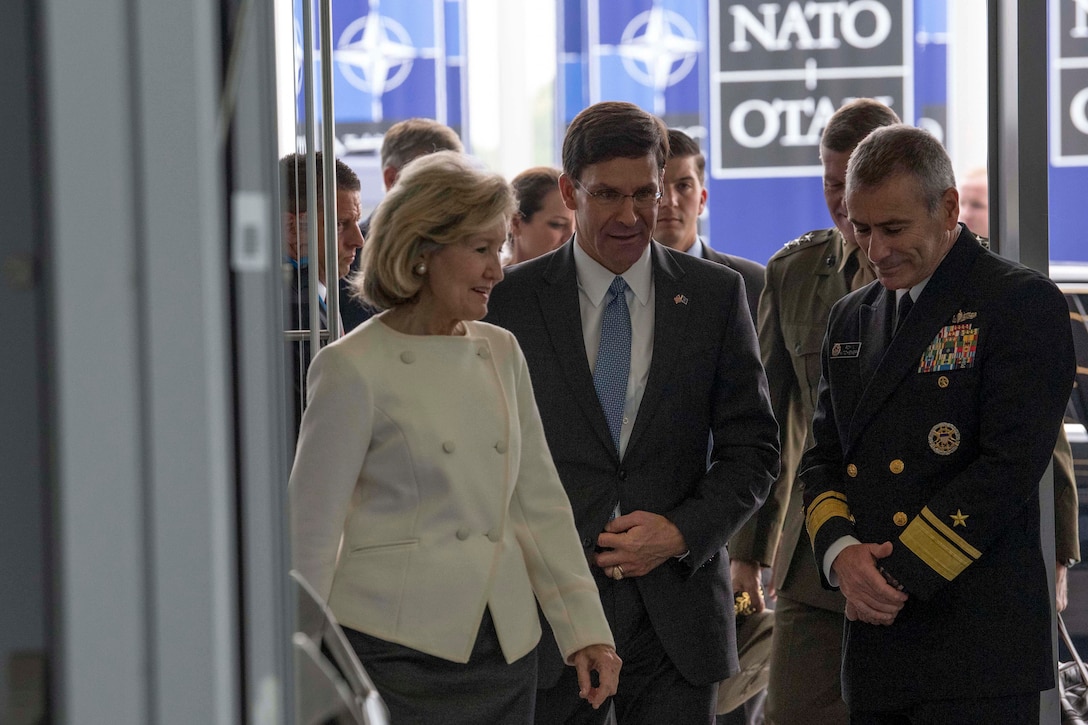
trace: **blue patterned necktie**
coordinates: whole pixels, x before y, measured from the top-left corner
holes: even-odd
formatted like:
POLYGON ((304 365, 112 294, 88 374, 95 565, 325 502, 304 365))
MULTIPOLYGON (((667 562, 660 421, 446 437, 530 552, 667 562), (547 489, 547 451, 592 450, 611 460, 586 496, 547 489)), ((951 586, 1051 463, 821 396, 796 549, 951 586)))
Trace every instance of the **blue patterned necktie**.
POLYGON ((620 439, 631 358, 631 321, 625 294, 628 285, 621 276, 616 276, 608 289, 610 296, 603 313, 599 349, 593 376, 595 389, 604 412, 617 453, 620 451, 620 439))

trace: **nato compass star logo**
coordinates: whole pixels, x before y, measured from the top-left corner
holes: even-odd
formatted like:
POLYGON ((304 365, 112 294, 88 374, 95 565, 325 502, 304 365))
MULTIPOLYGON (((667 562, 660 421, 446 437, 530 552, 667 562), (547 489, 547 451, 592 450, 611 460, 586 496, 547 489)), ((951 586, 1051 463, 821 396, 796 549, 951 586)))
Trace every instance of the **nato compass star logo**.
POLYGON ((655 112, 664 113, 664 91, 687 76, 695 65, 702 47, 695 30, 685 17, 676 12, 656 6, 635 16, 625 28, 617 51, 628 74, 637 81, 653 89, 655 93, 655 112))
POLYGON ((384 93, 401 85, 411 72, 414 59, 423 55, 413 44, 408 32, 398 21, 379 13, 380 0, 371 0, 368 15, 357 18, 344 29, 333 55, 347 81, 356 88, 371 95, 372 119, 378 122, 382 120, 382 97, 384 93))

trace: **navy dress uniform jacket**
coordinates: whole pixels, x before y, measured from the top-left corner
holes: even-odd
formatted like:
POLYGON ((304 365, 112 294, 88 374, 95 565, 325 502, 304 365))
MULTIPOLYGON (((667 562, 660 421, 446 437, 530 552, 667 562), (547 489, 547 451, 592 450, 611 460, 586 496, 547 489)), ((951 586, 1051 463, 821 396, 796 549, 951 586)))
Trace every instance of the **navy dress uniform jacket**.
POLYGON ((894 551, 882 564, 911 597, 890 627, 847 621, 844 635, 843 696, 852 710, 885 710, 933 700, 1000 696, 1044 690, 1053 686, 1049 596, 1040 544, 1039 482, 1052 454, 1075 371, 1072 344, 1063 295, 1046 277, 985 250, 965 227, 929 281, 897 335, 888 343, 895 296, 876 282, 842 299, 832 310, 822 352, 822 378, 813 425, 815 445, 803 456, 801 468, 807 525, 819 567, 830 544, 848 534, 868 543, 892 542, 894 551))

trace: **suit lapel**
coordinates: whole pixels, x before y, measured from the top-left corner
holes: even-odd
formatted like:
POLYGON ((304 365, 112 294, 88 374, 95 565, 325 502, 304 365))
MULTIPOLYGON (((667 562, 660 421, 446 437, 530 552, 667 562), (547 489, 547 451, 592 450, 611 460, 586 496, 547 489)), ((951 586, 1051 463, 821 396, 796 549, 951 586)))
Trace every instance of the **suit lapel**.
POLYGON ((594 386, 583 337, 578 284, 573 252, 573 238, 552 256, 544 275, 545 284, 538 291, 539 303, 563 378, 593 429, 607 449, 617 456, 614 444, 594 386))
POLYGON ((678 300, 691 298, 692 291, 683 286, 684 273, 660 244, 651 242, 651 259, 653 267, 654 297, 654 337, 652 357, 646 385, 626 451, 635 450, 635 444, 649 425, 655 410, 661 400, 666 383, 677 368, 686 326, 689 318, 689 304, 678 300))
MULTIPOLYGON (((870 380, 859 381, 865 387, 851 420, 848 443, 852 444, 905 378, 915 372, 922 355, 941 327, 949 321, 963 303, 964 290, 971 286, 965 282, 982 249, 973 236, 961 229, 961 234, 926 286, 907 319, 880 359, 870 380)), ((893 295, 879 295, 884 302, 869 328, 862 327, 862 340, 871 339, 874 346, 883 346, 885 326, 892 324, 890 312, 884 305, 890 305, 889 298, 894 299, 893 295)), ((859 309, 859 324, 865 324, 864 317, 859 309)))

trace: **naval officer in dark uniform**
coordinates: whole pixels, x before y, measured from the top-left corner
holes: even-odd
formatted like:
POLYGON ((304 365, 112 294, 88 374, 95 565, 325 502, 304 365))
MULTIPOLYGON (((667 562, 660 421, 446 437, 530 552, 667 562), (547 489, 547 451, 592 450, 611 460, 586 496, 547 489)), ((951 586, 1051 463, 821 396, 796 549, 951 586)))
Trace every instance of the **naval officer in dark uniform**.
POLYGON ((832 310, 822 352, 822 378, 813 425, 814 446, 803 455, 801 470, 807 526, 825 585, 840 587, 847 600, 843 663, 843 693, 854 723, 1037 723, 1040 691, 1054 686, 1046 571, 1040 545, 1039 482, 1051 457, 1074 376, 1073 348, 1063 296, 1045 276, 990 253, 958 220, 959 204, 951 163, 939 142, 926 132, 899 124, 876 130, 854 150, 847 169, 846 206, 858 242, 876 268, 878 281, 844 297, 832 310))

